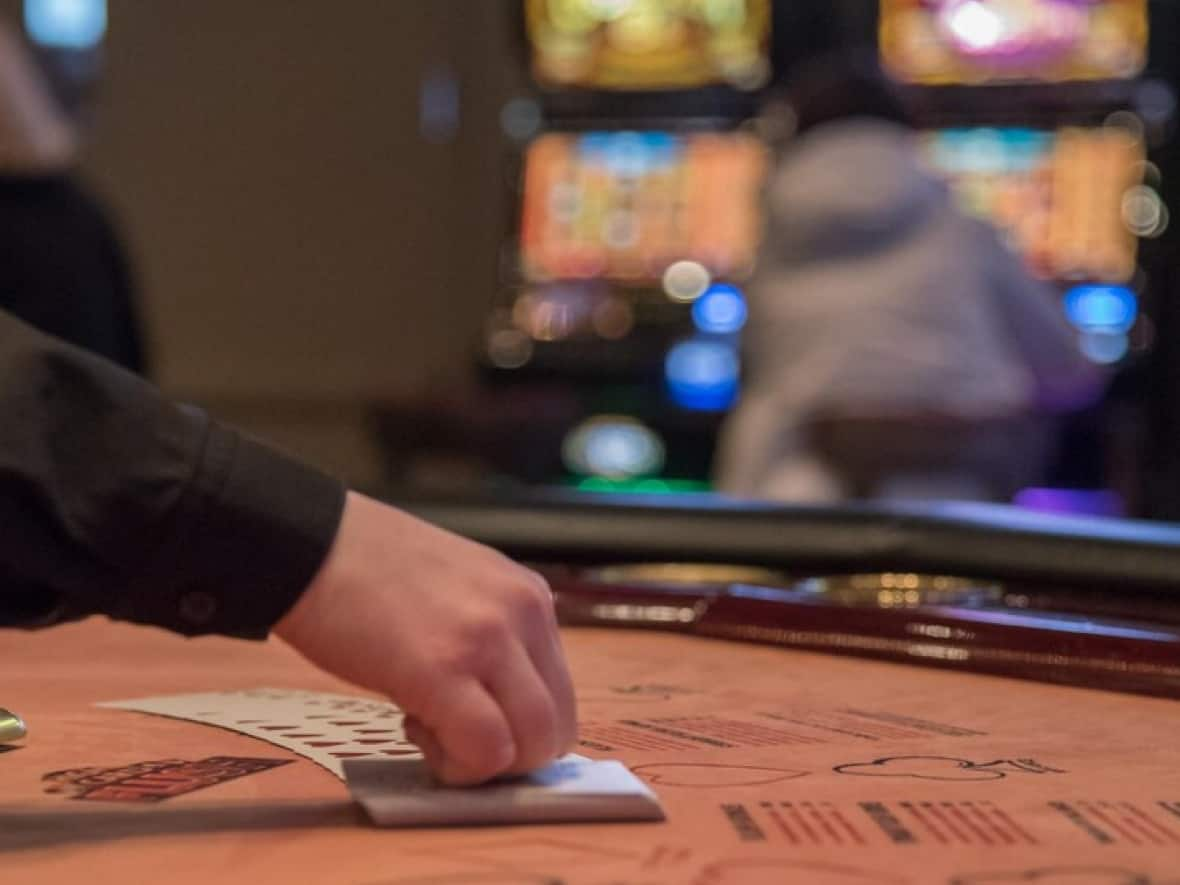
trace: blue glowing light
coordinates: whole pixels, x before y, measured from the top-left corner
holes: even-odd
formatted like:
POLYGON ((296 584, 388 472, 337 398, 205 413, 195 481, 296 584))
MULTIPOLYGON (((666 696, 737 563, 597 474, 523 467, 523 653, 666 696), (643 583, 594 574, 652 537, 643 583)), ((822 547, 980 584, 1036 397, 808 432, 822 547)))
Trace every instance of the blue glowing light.
POLYGON ((736 400, 740 386, 740 363, 735 344, 725 340, 698 338, 681 342, 670 350, 665 361, 666 384, 672 400, 683 408, 695 411, 721 411, 730 407, 736 400))
POLYGON ((693 305, 692 316, 696 327, 702 332, 716 334, 731 334, 740 331, 747 321, 747 306, 741 290, 733 286, 724 284, 717 284, 710 287, 693 305))
POLYGON ((583 165, 603 165, 618 177, 639 177, 653 170, 667 168, 677 163, 683 148, 682 140, 667 132, 653 131, 591 131, 579 139, 579 150, 583 165))
POLYGON ((1093 362, 1103 365, 1112 365, 1119 362, 1127 356, 1130 348, 1129 336, 1122 332, 1105 330, 1085 331, 1081 337, 1079 345, 1084 355, 1093 362))
POLYGON ((1082 285, 1069 290, 1065 298, 1066 314, 1072 324, 1082 331, 1100 331, 1110 333, 1125 333, 1133 327, 1138 315, 1138 305, 1136 296, 1132 290, 1123 286, 1095 285, 1082 285))
POLYGON ((85 50, 94 48, 102 42, 107 28, 107 0, 25 0, 24 6, 25 26, 31 40, 40 45, 56 49, 85 50))

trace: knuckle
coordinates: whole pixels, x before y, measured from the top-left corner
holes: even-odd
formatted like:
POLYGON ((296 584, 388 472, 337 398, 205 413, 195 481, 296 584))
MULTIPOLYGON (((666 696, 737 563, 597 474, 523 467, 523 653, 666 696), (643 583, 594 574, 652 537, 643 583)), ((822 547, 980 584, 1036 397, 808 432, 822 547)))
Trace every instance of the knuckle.
POLYGON ((547 579, 540 573, 531 569, 525 568, 524 570, 529 581, 541 592, 546 596, 551 596, 551 588, 547 579))
POLYGON ((467 617, 462 623, 457 625, 449 641, 438 651, 436 661, 442 672, 453 674, 462 673, 467 674, 484 672, 494 668, 502 658, 505 650, 510 644, 514 632, 507 618, 501 612, 487 611, 467 617))
POLYGON ((552 616, 553 606, 552 596, 547 584, 543 580, 539 582, 535 581, 522 582, 513 597, 513 605, 517 613, 531 623, 543 619, 547 619, 552 616))
POLYGON ((424 666, 417 669, 407 681, 407 688, 398 694, 398 704, 407 715, 406 722, 411 728, 424 729, 428 723, 436 723, 440 719, 454 681, 450 675, 450 665, 439 662, 429 662, 424 666))
POLYGON ((513 632, 508 619, 502 612, 492 610, 482 612, 469 620, 463 632, 468 645, 485 646, 489 644, 494 645, 499 645, 510 639, 513 632))

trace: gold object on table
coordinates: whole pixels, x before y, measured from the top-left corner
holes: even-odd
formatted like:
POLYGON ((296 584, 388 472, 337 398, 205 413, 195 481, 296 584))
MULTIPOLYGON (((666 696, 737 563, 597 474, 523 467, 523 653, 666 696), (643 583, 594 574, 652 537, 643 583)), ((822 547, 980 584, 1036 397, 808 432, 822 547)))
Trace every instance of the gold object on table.
POLYGON ((15 714, 0 707, 0 743, 13 742, 23 739, 28 732, 24 722, 15 714))
POLYGON ((588 571, 587 577, 595 582, 607 584, 615 583, 631 585, 668 585, 753 584, 775 587, 791 587, 797 580, 775 570, 738 565, 703 563, 637 563, 602 567, 588 571))
POLYGON ((914 608, 930 606, 993 606, 1006 607, 1004 587, 999 583, 952 576, 892 572, 888 573, 858 574, 815 578, 800 582, 799 588, 822 595, 825 599, 838 604, 860 607, 881 608, 914 608))

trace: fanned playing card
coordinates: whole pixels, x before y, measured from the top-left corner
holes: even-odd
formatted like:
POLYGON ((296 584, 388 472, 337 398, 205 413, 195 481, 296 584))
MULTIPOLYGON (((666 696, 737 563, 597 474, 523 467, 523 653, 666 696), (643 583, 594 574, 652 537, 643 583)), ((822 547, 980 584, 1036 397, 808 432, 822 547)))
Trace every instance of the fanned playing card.
POLYGON ((100 707, 143 712, 212 725, 255 737, 296 752, 344 779, 341 762, 351 759, 421 758, 420 750, 406 739, 403 727, 404 714, 392 703, 363 698, 309 691, 269 688, 255 688, 246 690, 172 695, 99 703, 100 707))
POLYGON ((349 790, 377 825, 395 827, 506 824, 589 821, 661 821, 665 817, 656 795, 620 762, 567 757, 523 777, 499 780, 477 787, 447 787, 434 780, 422 760, 406 759, 399 760, 357 759, 343 762, 349 790))

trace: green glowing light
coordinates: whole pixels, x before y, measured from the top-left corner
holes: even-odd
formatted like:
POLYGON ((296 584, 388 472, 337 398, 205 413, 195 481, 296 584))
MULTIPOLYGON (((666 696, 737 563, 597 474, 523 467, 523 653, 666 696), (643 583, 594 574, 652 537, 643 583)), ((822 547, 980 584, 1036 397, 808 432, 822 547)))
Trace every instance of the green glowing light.
POLYGON ((585 492, 624 494, 663 494, 704 493, 712 490, 711 485, 705 481, 663 478, 644 478, 620 480, 614 480, 603 477, 590 477, 586 478, 576 478, 570 481, 577 490, 585 492))

